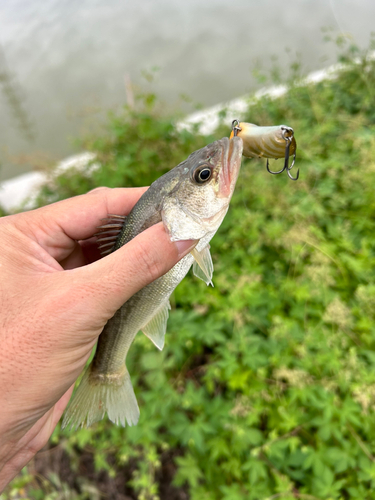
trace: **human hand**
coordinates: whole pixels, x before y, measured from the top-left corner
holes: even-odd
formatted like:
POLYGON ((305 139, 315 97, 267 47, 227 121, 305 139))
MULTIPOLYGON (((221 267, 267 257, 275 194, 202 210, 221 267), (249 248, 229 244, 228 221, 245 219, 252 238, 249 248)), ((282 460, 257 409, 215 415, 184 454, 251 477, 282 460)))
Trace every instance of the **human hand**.
POLYGON ((99 335, 108 319, 136 292, 172 268, 196 243, 191 241, 171 242, 161 222, 149 228, 120 249, 100 260, 93 235, 106 214, 127 214, 146 188, 126 189, 99 188, 87 194, 50 205, 40 209, 0 219, 0 317, 1 321, 0 340, 0 492, 17 473, 48 441, 70 398, 75 381, 82 370, 99 335))

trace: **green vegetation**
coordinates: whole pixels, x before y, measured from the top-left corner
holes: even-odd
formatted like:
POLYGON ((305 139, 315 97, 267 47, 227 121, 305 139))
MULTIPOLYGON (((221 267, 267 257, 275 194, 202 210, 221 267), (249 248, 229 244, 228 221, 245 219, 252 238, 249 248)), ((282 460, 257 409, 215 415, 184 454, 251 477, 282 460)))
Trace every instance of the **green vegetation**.
MULTIPOLYGON (((263 99, 251 107, 245 120, 263 125, 285 123, 295 128, 300 179, 292 183, 285 174, 271 177, 265 170, 265 161, 244 161, 229 213, 212 243, 215 289, 189 275, 174 293, 164 352, 158 352, 147 338, 139 334, 130 352, 128 365, 142 415, 136 427, 119 428, 107 421, 75 433, 55 430, 49 450, 42 453, 13 483, 3 498, 58 499, 138 498, 144 500, 276 500, 373 500, 375 487, 375 109, 375 61, 351 49, 344 58, 347 66, 337 78, 314 85, 295 85, 280 100, 263 99), (361 56, 358 63, 351 62, 353 56, 361 56)), ((78 194, 99 185, 128 186, 146 185, 205 143, 229 134, 230 115, 224 119, 225 125, 209 139, 191 132, 177 132, 171 119, 160 116, 149 102, 140 113, 126 109, 121 116, 112 116, 107 136, 92 141, 86 146, 97 153, 101 167, 88 175, 73 172, 57 179, 55 188, 45 188, 40 203, 78 194)))

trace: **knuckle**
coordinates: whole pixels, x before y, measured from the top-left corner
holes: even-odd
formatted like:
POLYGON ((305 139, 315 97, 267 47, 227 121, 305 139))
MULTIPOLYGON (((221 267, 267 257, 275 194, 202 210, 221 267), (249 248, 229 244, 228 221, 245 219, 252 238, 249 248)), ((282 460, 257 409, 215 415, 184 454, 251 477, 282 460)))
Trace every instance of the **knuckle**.
POLYGON ((87 192, 86 194, 97 194, 98 192, 109 191, 111 188, 105 186, 101 186, 96 188, 95 188, 87 192))

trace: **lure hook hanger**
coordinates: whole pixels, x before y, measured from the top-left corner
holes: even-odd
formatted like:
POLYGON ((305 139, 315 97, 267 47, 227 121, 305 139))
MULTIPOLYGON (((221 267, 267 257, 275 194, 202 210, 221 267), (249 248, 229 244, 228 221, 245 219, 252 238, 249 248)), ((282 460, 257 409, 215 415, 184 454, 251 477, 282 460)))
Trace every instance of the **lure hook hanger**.
POLYGON ((289 167, 290 147, 294 133, 293 129, 290 127, 286 128, 286 127, 282 129, 282 136, 286 143, 284 162, 284 167, 280 170, 275 172, 270 170, 269 165, 269 158, 266 165, 268 172, 274 175, 280 174, 286 170, 289 178, 294 181, 298 180, 299 176, 299 170, 298 168, 296 177, 293 177, 290 172, 293 167, 295 163, 296 157, 296 153, 293 154, 293 159, 291 164, 289 167), (288 131, 291 135, 285 135, 288 131))
POLYGON ((236 119, 235 118, 232 122, 232 126, 233 134, 235 137, 237 136, 238 132, 242 130, 240 126, 239 125, 240 122, 236 119))

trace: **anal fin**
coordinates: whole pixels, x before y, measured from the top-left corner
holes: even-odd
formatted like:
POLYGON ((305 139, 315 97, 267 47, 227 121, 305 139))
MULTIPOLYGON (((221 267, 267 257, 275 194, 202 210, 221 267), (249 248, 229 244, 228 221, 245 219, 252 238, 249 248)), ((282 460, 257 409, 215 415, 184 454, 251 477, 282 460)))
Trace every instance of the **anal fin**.
POLYGON ((169 311, 171 308, 169 300, 161 306, 156 313, 146 325, 142 328, 142 332, 152 341, 159 350, 162 350, 164 346, 165 336, 169 311))
POLYGON ((213 264, 210 252, 210 247, 209 243, 205 248, 198 252, 195 247, 190 253, 194 257, 193 270, 194 275, 205 282, 208 286, 209 285, 213 286, 212 280, 213 272, 213 264))

